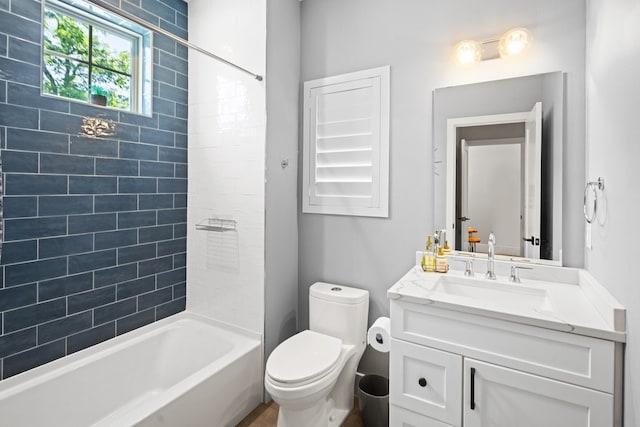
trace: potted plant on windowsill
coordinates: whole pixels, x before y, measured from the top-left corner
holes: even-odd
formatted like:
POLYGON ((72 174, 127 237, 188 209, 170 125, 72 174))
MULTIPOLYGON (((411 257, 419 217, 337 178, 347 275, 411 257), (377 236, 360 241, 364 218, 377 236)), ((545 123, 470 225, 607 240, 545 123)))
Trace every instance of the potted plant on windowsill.
POLYGON ((106 92, 100 87, 93 87, 92 90, 91 96, 90 98, 91 104, 102 106, 106 106, 107 105, 107 101, 106 92))

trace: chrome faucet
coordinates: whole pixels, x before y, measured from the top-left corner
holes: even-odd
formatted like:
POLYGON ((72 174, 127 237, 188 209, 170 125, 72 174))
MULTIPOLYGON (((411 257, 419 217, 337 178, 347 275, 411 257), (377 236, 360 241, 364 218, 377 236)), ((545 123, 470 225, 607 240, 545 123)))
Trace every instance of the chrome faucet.
POLYGON ((494 270, 495 246, 495 235, 491 232, 488 239, 488 248, 487 267, 487 271, 485 277, 488 279, 495 280, 496 276, 494 270))
POLYGON ((509 277, 509 281, 515 283, 521 283, 521 281, 519 275, 519 270, 529 270, 533 269, 531 267, 527 267, 519 266, 512 265, 511 268, 510 276, 509 277))

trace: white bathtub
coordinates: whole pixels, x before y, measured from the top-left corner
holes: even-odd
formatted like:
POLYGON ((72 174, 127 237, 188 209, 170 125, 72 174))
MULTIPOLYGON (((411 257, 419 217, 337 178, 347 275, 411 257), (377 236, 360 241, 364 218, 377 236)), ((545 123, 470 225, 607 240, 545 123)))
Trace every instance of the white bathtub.
POLYGON ((138 426, 168 426, 173 427, 234 425, 260 403, 262 396, 262 372, 260 338, 244 331, 222 326, 216 322, 184 312, 10 378, 0 382, 0 425, 9 427, 138 426))

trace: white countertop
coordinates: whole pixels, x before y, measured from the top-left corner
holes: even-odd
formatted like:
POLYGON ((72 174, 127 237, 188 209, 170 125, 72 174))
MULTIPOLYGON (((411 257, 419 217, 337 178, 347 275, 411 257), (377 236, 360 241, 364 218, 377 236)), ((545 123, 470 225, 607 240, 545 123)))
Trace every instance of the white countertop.
MULTIPOLYGON (((447 274, 423 272, 421 268, 416 265, 390 288, 387 293, 389 299, 406 301, 419 304, 429 304, 437 307, 566 332, 621 342, 626 340, 625 310, 586 270, 558 267, 536 266, 525 274, 521 274, 521 284, 508 282, 508 275, 498 275, 497 280, 486 280, 483 273, 475 272, 474 279, 466 278, 461 270, 450 270, 447 274), (478 285, 489 292, 489 298, 477 298, 444 291, 438 281, 442 278, 449 281, 464 283, 467 281, 478 285), (538 299, 535 304, 517 303, 517 293, 529 293, 538 299), (499 287, 501 292, 493 292, 491 287, 499 287), (513 299, 508 291, 513 290, 513 299)), ((506 265, 496 267, 497 272, 505 270, 506 265)))

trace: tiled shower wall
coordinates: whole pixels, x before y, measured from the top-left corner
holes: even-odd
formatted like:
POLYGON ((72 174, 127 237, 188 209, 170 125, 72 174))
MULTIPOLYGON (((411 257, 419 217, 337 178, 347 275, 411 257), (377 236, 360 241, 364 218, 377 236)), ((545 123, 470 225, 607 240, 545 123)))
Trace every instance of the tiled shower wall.
MULTIPOLYGON (((188 209, 188 310, 261 334, 264 332, 265 270, 265 183, 266 107, 265 80, 259 81, 247 74, 195 52, 190 58, 189 80, 191 85, 189 100, 189 171, 190 179, 188 209), (236 223, 236 230, 224 232, 196 230, 196 225, 211 218, 233 219, 236 223)), ((212 52, 224 53, 224 58, 264 76, 266 63, 266 0, 189 0, 190 41, 212 52)), ((283 171, 279 159, 269 166, 283 171)))
MULTIPOLYGON (((187 50, 164 36, 154 34, 153 118, 99 108, 40 95, 41 35, 41 2, 33 0, 0 0, 0 135, 5 186, 4 209, 5 240, 2 252, 0 295, 0 378, 6 378, 181 311, 185 308, 186 254, 187 130, 187 50), (109 138, 90 138, 79 136, 85 116, 112 120, 116 125, 116 134, 109 138)), ((187 4, 181 0, 108 0, 113 4, 183 38, 187 38, 187 4)))

